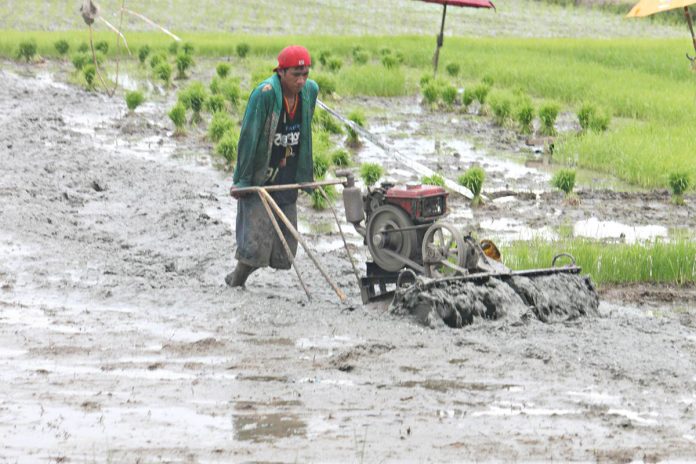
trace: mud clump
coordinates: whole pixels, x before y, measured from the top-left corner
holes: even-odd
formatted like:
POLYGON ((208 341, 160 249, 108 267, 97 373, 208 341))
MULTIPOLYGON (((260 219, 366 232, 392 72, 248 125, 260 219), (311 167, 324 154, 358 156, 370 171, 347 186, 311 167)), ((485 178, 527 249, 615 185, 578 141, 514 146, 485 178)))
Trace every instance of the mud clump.
POLYGON ((460 328, 483 319, 495 320, 504 318, 513 321, 533 317, 543 322, 558 322, 585 316, 598 316, 599 297, 589 276, 567 273, 556 274, 535 276, 509 275, 491 277, 483 281, 465 280, 445 280, 439 281, 418 277, 413 285, 397 289, 390 308, 392 313, 400 315, 411 315, 419 322, 430 327, 446 326, 460 328))

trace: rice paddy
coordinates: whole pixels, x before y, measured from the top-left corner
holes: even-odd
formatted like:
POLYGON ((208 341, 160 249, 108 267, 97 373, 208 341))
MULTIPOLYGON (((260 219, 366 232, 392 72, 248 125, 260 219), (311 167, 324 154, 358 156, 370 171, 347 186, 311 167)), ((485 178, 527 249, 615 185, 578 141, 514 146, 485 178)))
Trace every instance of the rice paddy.
MULTIPOLYGON (((637 188, 667 188, 670 176, 678 172, 696 179, 696 126, 696 75, 684 57, 690 46, 685 30, 647 21, 626 20, 597 11, 531 1, 508 1, 496 2, 499 12, 450 9, 438 80, 465 97, 484 85, 490 87, 497 123, 510 125, 516 110, 499 104, 500 100, 521 99, 538 115, 539 108, 557 105, 561 113, 575 117, 589 105, 609 118, 606 130, 562 131, 555 143, 554 161, 578 170, 587 169, 610 174, 637 188), (528 15, 535 15, 533 30, 523 24, 528 15)), ((369 0, 360 5, 370 15, 350 15, 344 2, 330 1, 320 9, 312 5, 294 5, 298 20, 290 26, 274 17, 286 1, 224 4, 201 2, 192 9, 188 3, 156 1, 137 6, 140 11, 156 20, 166 7, 168 26, 192 46, 199 67, 220 61, 229 67, 229 75, 241 83, 242 97, 262 77, 266 77, 279 49, 291 42, 304 44, 316 58, 323 54, 332 58, 322 65, 315 59, 312 74, 329 90, 321 98, 364 96, 389 98, 423 93, 422 77, 431 73, 434 33, 439 23, 440 9, 420 2, 404 1, 398 11, 383 2, 369 0), (258 18, 268 11, 268 19, 258 18)), ((683 283, 695 281, 694 245, 690 241, 640 244, 614 244, 576 240, 567 243, 517 242, 506 253, 510 267, 546 267, 559 248, 567 247, 597 282, 608 283, 649 280, 683 283)), ((68 60, 89 37, 73 5, 61 2, 9 1, 0 7, 0 56, 16 60, 22 41, 35 40, 39 57, 59 58, 58 41, 70 49, 62 59, 68 60)), ((139 77, 157 79, 148 65, 138 64, 138 49, 147 45, 151 55, 164 54, 174 66, 174 56, 168 53, 173 39, 130 18, 125 21, 130 55, 120 48, 127 72, 139 77)), ((110 47, 105 54, 107 69, 116 57, 114 34, 97 27, 94 41, 106 40, 110 47)), ((113 24, 119 22, 115 13, 120 2, 102 1, 102 10, 113 24)), ((459 96, 453 95, 447 106, 433 106, 434 111, 462 112, 459 96)), ((75 71, 72 81, 84 82, 83 73, 75 71)))

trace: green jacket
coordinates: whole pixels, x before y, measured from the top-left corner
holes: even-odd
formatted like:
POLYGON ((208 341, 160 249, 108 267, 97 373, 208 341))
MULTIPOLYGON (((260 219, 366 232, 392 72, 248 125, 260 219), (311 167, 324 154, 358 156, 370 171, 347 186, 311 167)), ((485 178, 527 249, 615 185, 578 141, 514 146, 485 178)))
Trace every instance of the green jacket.
MULTIPOLYGON (((234 186, 239 187, 259 186, 263 184, 271 157, 273 139, 280 117, 283 101, 281 84, 278 75, 274 74, 260 84, 251 92, 242 123, 238 147, 238 158, 233 178, 234 186)), ((313 173, 311 123, 315 107, 318 91, 318 86, 316 82, 308 79, 299 95, 302 103, 302 117, 296 182, 313 182, 313 173)))

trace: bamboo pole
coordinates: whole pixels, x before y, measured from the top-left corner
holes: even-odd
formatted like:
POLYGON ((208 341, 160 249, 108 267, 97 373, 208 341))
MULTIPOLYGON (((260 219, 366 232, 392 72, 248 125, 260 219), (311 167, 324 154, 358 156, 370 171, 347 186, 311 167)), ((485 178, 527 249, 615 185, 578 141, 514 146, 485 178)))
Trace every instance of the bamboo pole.
MULTIPOLYGON (((327 282, 332 288, 339 298, 342 303, 346 301, 347 297, 343 291, 335 284, 326 271, 313 254, 304 240, 299 233, 267 191, 265 187, 248 187, 240 189, 231 189, 241 193, 253 192, 257 192, 267 201, 270 206, 285 225, 296 240, 300 243, 307 254, 327 282)), ((281 190, 290 188, 289 185, 278 186, 283 188, 281 190)), ((304 185, 302 184, 294 184, 297 185, 304 185)))
MULTIPOLYGON (((268 192, 276 191, 293 190, 293 189, 297 190, 307 188, 316 188, 322 186, 344 184, 345 180, 332 179, 334 180, 328 180, 304 183, 286 184, 264 186, 263 189, 268 192)), ((254 186, 237 188, 233 186, 229 189, 231 194, 242 193, 240 194, 256 192, 261 187, 254 186)))
POLYGON ((696 37, 694 34, 693 24, 691 15, 688 6, 684 6, 684 12, 690 32, 691 34, 694 50, 696 53, 696 37))
POLYGON ((261 202, 266 210, 269 217, 273 225, 278 237, 284 248, 291 264, 309 301, 311 301, 311 296, 304 282, 294 261, 294 257, 291 251, 283 233, 265 197, 259 192, 259 197, 261 202))

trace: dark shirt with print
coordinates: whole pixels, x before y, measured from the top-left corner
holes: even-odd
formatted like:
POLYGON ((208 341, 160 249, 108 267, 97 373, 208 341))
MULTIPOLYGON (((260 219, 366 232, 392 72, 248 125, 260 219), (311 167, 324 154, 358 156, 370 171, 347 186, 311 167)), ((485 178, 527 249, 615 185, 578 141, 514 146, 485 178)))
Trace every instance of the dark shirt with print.
MULTIPOLYGON (((301 99, 299 95, 295 98, 297 102, 293 119, 283 104, 278 125, 273 140, 273 145, 265 185, 291 184, 296 182, 296 176, 300 143, 301 117, 301 99)), ((270 193, 278 205, 290 204, 297 201, 298 193, 296 189, 281 191, 270 193)))

